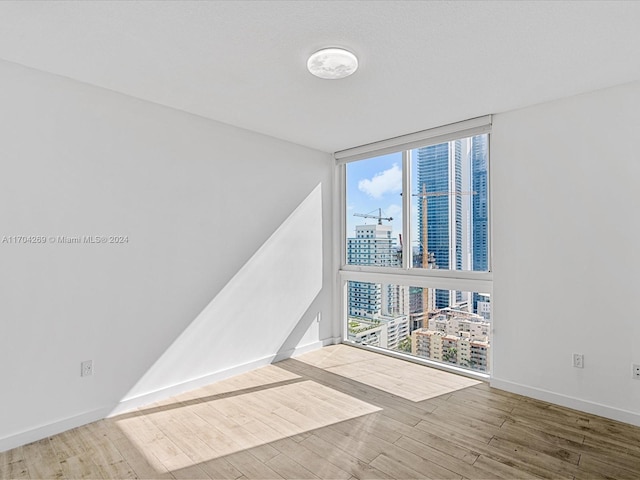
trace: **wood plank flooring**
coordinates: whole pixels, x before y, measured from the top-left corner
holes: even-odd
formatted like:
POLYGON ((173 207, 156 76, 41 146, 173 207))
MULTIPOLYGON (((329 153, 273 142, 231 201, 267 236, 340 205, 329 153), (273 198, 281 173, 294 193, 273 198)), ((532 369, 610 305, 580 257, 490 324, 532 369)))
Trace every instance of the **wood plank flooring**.
POLYGON ((640 428, 493 389, 485 383, 340 344, 320 350, 222 381, 114 418, 103 420, 0 454, 0 479, 149 478, 157 479, 350 479, 354 478, 507 479, 553 478, 564 479, 640 479, 640 428))

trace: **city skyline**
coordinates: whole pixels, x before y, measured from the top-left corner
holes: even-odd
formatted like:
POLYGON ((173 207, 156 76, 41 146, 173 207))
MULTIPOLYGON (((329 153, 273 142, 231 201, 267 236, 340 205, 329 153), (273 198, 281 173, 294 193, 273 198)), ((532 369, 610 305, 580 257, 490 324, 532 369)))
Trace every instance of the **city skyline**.
MULTIPOLYGON (((436 268, 488 271, 488 135, 479 135, 410 150, 412 175, 411 182, 411 242, 401 239, 405 247, 410 242, 412 253, 420 253, 422 244, 422 203, 421 194, 424 186, 428 195, 428 251, 435 254, 436 268)), ((402 152, 397 152, 347 164, 346 201, 346 216, 347 238, 355 238, 356 226, 376 224, 378 215, 383 217, 382 224, 392 226, 392 238, 399 247, 404 220, 402 209, 402 152)), ((420 267, 412 259, 412 266, 420 267)))
MULTIPOLYGON (((402 265, 402 256, 410 252, 410 266, 417 268, 434 268, 464 270, 488 270, 488 220, 487 216, 488 188, 488 136, 480 135, 410 150, 411 186, 411 250, 401 239, 403 221, 401 199, 403 173, 401 152, 347 164, 347 263, 351 265, 368 265, 382 267, 398 267, 402 265), (427 257, 423 251, 426 245, 427 257)), ((489 294, 439 289, 427 289, 381 283, 348 281, 347 327, 350 341, 404 352, 465 367, 487 371, 490 346, 488 334, 491 314, 489 294)))

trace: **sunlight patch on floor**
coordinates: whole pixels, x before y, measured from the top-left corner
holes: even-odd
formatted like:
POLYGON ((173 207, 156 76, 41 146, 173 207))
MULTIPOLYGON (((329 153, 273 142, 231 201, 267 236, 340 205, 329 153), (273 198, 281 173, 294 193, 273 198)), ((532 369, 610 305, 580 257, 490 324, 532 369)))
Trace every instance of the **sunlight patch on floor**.
POLYGON ((295 359, 324 370, 362 383, 415 402, 422 401, 482 383, 483 382, 462 376, 357 348, 344 345, 338 345, 311 352, 295 359))
POLYGON ((257 377, 248 374, 247 382, 243 381, 244 374, 221 386, 221 382, 181 397, 183 403, 176 399, 147 407, 136 414, 123 415, 121 419, 115 418, 115 423, 154 468, 159 472, 174 471, 246 450, 256 448, 284 438, 300 434, 381 410, 380 408, 310 380, 298 380, 295 375, 282 371, 294 383, 282 384, 282 381, 256 389, 257 377), (235 381, 238 392, 254 389, 248 393, 234 395, 230 387, 235 381), (164 432, 171 432, 171 439, 164 432))

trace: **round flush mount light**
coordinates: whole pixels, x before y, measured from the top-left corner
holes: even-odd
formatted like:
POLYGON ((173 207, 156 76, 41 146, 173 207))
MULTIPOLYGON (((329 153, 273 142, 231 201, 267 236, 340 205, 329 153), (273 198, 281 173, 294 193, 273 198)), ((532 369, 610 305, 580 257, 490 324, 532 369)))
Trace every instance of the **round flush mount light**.
POLYGON ((308 60, 307 65, 309 72, 318 77, 324 79, 339 79, 344 78, 354 73, 358 67, 358 59, 353 53, 341 48, 326 48, 313 53, 308 60))

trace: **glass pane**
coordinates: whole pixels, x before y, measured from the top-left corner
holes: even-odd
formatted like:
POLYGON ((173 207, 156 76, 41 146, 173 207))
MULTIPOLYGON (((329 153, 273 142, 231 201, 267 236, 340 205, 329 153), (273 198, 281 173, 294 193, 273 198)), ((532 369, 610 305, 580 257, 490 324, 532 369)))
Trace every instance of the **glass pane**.
POLYGON ((346 171, 347 264, 401 267, 402 198, 402 153, 395 153, 347 164, 346 171))
POLYGON ((490 371, 491 300, 488 294, 425 288, 387 284, 349 281, 348 286, 348 339, 354 342, 406 353, 436 361, 486 373, 490 371), (447 298, 447 306, 435 307, 438 298, 447 298))
MULTIPOLYGON (((452 270, 489 271, 488 246, 488 135, 484 134, 411 150, 412 176, 412 265, 417 268, 434 268, 452 270)), ((436 307, 443 308, 448 302, 448 295, 444 294, 436 299, 436 307)))

